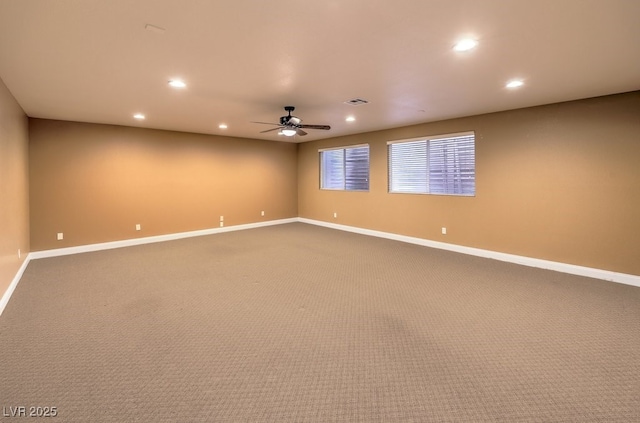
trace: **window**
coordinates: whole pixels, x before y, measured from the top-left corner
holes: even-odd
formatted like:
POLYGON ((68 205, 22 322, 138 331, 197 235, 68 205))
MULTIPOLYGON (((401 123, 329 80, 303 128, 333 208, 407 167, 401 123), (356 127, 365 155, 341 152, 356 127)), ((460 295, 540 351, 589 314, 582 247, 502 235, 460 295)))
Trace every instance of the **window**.
POLYGON ((388 149, 389 193, 412 193, 475 196, 475 135, 472 131, 464 133, 444 135, 408 140, 388 142, 388 149))
POLYGON ((369 145, 360 145, 358 146, 324 150, 320 150, 321 176, 321 189, 356 191, 369 191, 369 145))

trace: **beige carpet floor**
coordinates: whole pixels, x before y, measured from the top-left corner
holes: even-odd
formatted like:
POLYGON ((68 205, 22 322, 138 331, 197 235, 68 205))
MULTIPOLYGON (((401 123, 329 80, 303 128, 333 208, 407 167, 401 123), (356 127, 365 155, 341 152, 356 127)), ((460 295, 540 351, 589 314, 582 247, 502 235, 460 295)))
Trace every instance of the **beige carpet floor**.
POLYGON ((1 416, 2 421, 123 422, 640 422, 640 288, 506 263, 296 223, 154 244, 31 261, 0 320, 0 406, 5 414, 17 407, 56 407, 57 417, 36 419, 1 416))

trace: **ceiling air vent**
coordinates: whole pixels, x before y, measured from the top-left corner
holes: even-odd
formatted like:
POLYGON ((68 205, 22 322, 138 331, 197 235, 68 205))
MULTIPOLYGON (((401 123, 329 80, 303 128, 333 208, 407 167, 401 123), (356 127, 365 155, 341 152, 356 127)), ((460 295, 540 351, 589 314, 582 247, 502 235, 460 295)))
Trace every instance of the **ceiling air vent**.
POLYGON ((352 99, 345 101, 345 104, 347 104, 355 106, 366 104, 370 103, 369 102, 369 101, 359 98, 355 98, 353 99, 352 99))

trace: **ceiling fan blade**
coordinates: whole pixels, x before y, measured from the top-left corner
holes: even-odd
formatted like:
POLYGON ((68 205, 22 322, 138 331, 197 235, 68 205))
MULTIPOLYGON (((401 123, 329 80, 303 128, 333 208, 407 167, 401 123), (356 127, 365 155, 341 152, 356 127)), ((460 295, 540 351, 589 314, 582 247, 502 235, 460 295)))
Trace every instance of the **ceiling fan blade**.
POLYGON ((282 126, 279 124, 265 122, 261 122, 251 121, 250 123, 264 124, 271 125, 282 126))
POLYGON ((296 128, 296 134, 300 136, 304 136, 308 133, 299 128, 296 128))
POLYGON ((331 129, 329 125, 319 125, 301 124, 303 125, 298 125, 298 127, 303 128, 314 129, 329 130, 331 129))
POLYGON ((260 131, 260 133, 264 133, 274 131, 279 130, 283 127, 279 126, 278 127, 262 131, 260 131))

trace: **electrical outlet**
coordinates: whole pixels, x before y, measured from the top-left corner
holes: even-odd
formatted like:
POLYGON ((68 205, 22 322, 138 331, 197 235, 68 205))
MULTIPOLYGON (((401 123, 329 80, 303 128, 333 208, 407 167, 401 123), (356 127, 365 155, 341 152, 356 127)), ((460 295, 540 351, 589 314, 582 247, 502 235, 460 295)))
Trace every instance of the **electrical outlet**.
POLYGON ((57 240, 63 240, 64 238, 64 237, 63 233, 57 233, 57 240))
POLYGON ((221 215, 220 218, 220 222, 224 222, 224 216, 221 215))
POLYGON ((261 216, 265 216, 265 211, 261 211, 261 216))
POLYGON ((224 223, 222 220, 220 223, 220 227, 224 227, 224 223))
POLYGON ((442 227, 441 230, 442 234, 445 235, 447 234, 447 229, 446 227, 442 227))
POLYGON ((136 224, 135 227, 136 231, 140 231, 141 229, 141 224, 136 224))
POLYGON ((334 218, 337 218, 338 215, 337 212, 334 212, 333 215, 334 218))
POLYGON ((20 260, 21 256, 21 251, 22 250, 18 249, 18 257, 20 260))

